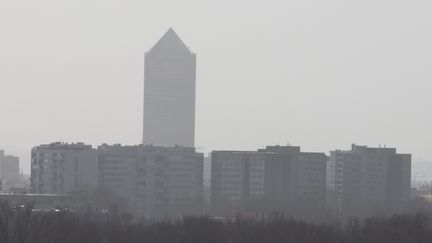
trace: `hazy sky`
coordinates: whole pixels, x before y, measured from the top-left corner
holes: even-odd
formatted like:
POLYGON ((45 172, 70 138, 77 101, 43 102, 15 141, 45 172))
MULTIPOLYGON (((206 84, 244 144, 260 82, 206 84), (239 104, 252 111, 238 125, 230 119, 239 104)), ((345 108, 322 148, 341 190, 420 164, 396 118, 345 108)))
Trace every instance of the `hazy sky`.
POLYGON ((432 0, 365 0, 361 1, 331 0, 273 1, 229 0, 207 1, 203 0, 147 1, 77 0, 69 1, 47 0, 0 0, 0 147, 22 158, 22 165, 28 173, 31 146, 56 141, 73 142, 82 141, 95 146, 103 142, 112 143, 136 144, 141 141, 143 96, 144 54, 171 26, 197 55, 197 90, 196 145, 206 151, 214 149, 257 149, 269 144, 287 144, 300 145, 304 151, 326 151, 337 148, 348 149, 351 143, 394 146, 401 152, 413 153, 415 159, 432 159, 432 0))

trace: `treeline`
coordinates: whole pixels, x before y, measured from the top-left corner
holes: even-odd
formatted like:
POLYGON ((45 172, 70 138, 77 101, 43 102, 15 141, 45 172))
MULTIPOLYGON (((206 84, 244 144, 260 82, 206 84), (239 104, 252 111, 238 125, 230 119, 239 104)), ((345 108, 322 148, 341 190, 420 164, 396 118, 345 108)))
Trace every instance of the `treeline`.
POLYGON ((432 213, 419 213, 407 215, 395 215, 390 217, 372 218, 362 221, 352 218, 343 223, 311 224, 279 217, 260 221, 252 221, 220 222, 204 217, 186 218, 182 220, 174 221, 155 222, 142 220, 134 220, 130 215, 118 215, 114 213, 102 214, 89 209, 81 212, 56 211, 48 212, 33 211, 31 206, 17 207, 12 206, 5 202, 0 202, 0 243, 87 243, 136 243, 224 243, 277 243, 281 242, 306 243, 426 243, 432 242, 432 213))

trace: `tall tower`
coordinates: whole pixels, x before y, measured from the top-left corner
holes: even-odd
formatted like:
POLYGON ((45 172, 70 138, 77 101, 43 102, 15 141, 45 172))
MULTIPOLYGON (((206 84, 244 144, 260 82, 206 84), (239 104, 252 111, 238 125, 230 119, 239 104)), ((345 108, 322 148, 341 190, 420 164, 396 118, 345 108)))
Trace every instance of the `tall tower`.
POLYGON ((196 59, 196 55, 192 53, 171 27, 156 44, 145 55, 144 96, 143 143, 148 144, 171 146, 178 145, 189 147, 194 147, 195 125, 196 59))

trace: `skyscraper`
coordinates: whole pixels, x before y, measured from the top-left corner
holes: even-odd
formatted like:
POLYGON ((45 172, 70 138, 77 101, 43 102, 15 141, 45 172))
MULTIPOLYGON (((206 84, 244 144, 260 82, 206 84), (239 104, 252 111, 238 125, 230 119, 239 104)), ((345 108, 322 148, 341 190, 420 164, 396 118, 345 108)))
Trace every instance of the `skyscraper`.
POLYGON ((196 73, 196 55, 190 51, 184 43, 172 29, 169 29, 159 41, 145 55, 144 96, 143 143, 148 144, 171 146, 178 145, 189 147, 194 147, 195 119, 195 95, 196 73))

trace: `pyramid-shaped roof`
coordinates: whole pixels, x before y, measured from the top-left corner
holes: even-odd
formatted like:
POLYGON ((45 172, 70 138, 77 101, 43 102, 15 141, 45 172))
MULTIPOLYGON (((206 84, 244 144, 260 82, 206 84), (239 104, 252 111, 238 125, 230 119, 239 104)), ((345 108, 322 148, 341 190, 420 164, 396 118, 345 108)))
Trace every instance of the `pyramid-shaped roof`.
POLYGON ((192 53, 189 49, 176 33, 171 27, 151 49, 150 52, 160 52, 173 51, 185 53, 192 53))

